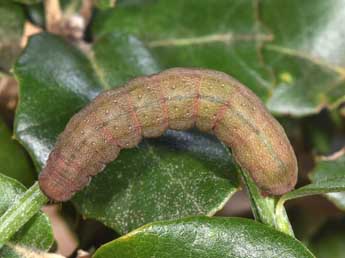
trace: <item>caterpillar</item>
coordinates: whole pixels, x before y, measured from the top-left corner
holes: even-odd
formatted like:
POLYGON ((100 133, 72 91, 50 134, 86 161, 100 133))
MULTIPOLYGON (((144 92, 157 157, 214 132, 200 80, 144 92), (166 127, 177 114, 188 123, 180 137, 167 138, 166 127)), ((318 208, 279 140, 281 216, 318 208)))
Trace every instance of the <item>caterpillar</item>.
POLYGON ((49 156, 46 164, 39 176, 39 184, 42 191, 51 199, 55 201, 67 201, 77 192, 84 188, 94 176, 104 169, 107 163, 116 159, 121 149, 135 147, 145 137, 159 137, 168 129, 185 130, 195 126, 203 132, 214 133, 217 138, 231 148, 234 157, 237 163, 248 172, 263 194, 280 195, 289 191, 295 186, 297 178, 297 161, 291 145, 282 127, 269 113, 256 95, 247 88, 227 74, 215 70, 184 68, 172 68, 157 74, 135 78, 122 87, 105 91, 98 96, 79 112, 74 115, 68 123, 65 129, 59 136, 56 144, 49 156))

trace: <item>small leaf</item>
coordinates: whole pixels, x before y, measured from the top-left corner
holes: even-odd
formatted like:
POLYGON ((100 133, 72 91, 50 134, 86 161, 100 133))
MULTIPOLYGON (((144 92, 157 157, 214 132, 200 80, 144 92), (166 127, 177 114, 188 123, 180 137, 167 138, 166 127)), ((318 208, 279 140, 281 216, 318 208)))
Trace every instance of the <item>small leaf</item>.
POLYGON ((0 118, 0 173, 16 179, 28 187, 34 182, 35 174, 33 167, 31 163, 27 154, 17 142, 13 140, 10 131, 2 120, 0 118))
POLYGON ((173 221, 152 223, 136 230, 103 246, 96 251, 94 258, 120 258, 124 257, 129 258, 147 258, 151 257, 168 258, 172 257, 211 258, 227 257, 235 258, 268 257, 272 258, 277 257, 291 258, 314 257, 299 241, 283 233, 276 231, 269 227, 251 220, 239 218, 226 218, 216 217, 212 218, 204 217, 192 217, 173 221))
MULTIPOLYGON (((41 211, 33 217, 13 236, 9 242, 9 245, 6 245, 0 249, 0 257, 7 258, 18 258, 22 257, 13 247, 18 245, 27 248, 31 249, 35 249, 43 251, 47 251, 52 246, 53 242, 53 237, 51 227, 48 218, 41 211)), ((25 192, 25 187, 15 180, 0 174, 0 216, 5 213, 5 212, 21 194, 25 192)))
POLYGON ((341 201, 343 197, 343 193, 345 189, 344 149, 342 149, 331 157, 329 157, 325 160, 319 162, 318 166, 316 167, 316 171, 311 177, 312 183, 290 192, 282 196, 278 202, 276 208, 276 212, 279 216, 283 211, 283 206, 286 201, 289 200, 317 194, 327 194, 332 193, 331 198, 339 207, 343 209, 343 205, 341 201))
MULTIPOLYGON (((342 182, 345 186, 345 148, 331 156, 322 158, 318 160, 316 166, 312 172, 310 176, 312 182, 326 181, 332 182, 337 181, 342 182)), ((336 205, 340 210, 345 210, 345 194, 345 188, 341 190, 343 190, 344 192, 340 192, 326 193, 326 197, 336 205)))

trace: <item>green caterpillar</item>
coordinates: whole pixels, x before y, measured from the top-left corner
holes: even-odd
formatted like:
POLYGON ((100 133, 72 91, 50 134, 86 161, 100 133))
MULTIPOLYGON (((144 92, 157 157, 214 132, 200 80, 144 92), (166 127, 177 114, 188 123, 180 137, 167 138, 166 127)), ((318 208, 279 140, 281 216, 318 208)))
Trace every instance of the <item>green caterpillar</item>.
POLYGON ((157 137, 163 134, 168 128, 176 130, 185 130, 195 126, 201 131, 213 133, 223 142, 231 148, 237 163, 250 174, 263 193, 277 195, 290 191, 296 183, 297 177, 297 162, 294 152, 282 127, 269 113, 258 98, 248 89, 228 75, 221 72, 203 69, 173 68, 151 76, 141 77, 132 80, 122 87, 104 92, 78 113, 73 116, 60 136, 39 178, 41 190, 51 199, 57 201, 65 201, 70 199, 74 193, 80 190, 87 185, 91 177, 103 170, 106 165, 117 157, 121 149, 134 147, 145 137, 157 137))

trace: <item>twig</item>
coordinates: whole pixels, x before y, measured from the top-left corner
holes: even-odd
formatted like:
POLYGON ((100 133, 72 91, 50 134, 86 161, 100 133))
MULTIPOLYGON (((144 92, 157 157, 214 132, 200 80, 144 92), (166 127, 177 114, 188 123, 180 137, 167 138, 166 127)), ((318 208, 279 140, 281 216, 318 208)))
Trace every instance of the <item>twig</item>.
POLYGON ((60 5, 59 0, 45 0, 44 3, 45 12, 46 24, 46 28, 48 32, 50 32, 60 34, 61 30, 61 27, 60 27, 62 19, 62 14, 60 5))

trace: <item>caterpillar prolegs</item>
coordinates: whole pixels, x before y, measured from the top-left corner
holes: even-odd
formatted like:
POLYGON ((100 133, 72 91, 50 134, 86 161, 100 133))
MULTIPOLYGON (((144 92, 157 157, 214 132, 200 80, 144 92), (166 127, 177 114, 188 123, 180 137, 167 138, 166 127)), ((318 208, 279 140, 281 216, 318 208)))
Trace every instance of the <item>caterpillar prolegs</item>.
POLYGON ((39 183, 42 191, 51 199, 57 201, 65 201, 70 199, 74 193, 80 190, 87 185, 91 177, 102 171, 106 164, 115 159, 122 148, 131 148, 137 145, 143 137, 157 137, 163 134, 168 128, 176 130, 185 130, 195 126, 200 130, 205 132, 214 133, 218 139, 230 147, 237 163, 248 172, 256 183, 265 194, 279 195, 291 190, 297 182, 297 163, 295 155, 288 139, 282 127, 269 113, 259 99, 247 88, 225 73, 205 69, 173 68, 154 75, 141 77, 132 80, 122 87, 103 92, 78 113, 73 116, 58 139, 55 147, 49 156, 47 163, 39 177, 39 183))

